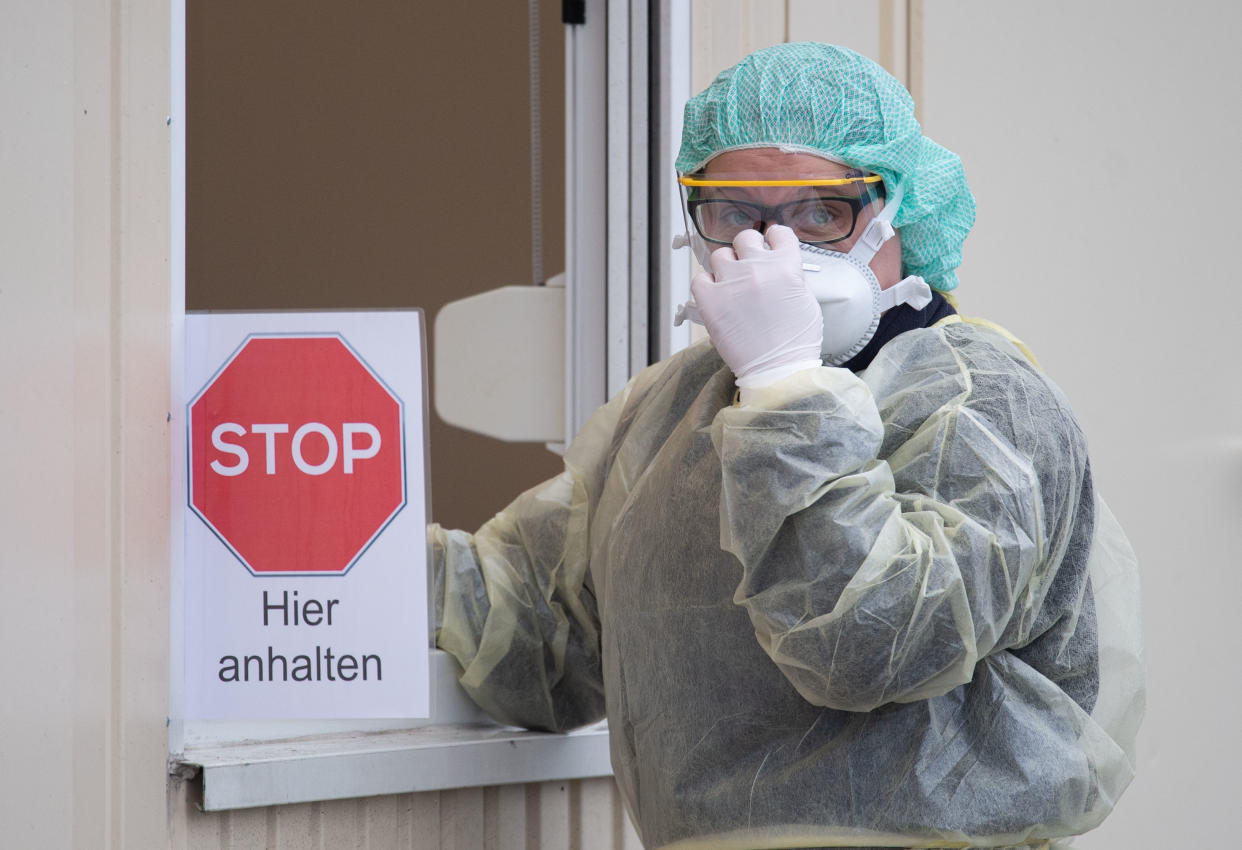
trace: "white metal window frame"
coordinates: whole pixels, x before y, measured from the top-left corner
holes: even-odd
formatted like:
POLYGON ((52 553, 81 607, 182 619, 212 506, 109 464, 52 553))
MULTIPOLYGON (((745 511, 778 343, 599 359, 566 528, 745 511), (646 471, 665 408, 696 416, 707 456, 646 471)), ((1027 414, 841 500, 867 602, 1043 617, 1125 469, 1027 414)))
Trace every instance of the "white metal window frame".
POLYGON ((567 33, 566 186, 566 436, 576 434, 593 412, 645 366, 690 344, 690 326, 672 327, 677 306, 689 298, 690 254, 671 250, 673 236, 685 230, 673 165, 680 140, 683 112, 690 88, 690 34, 691 0, 657 0, 651 3, 622 0, 588 0, 586 28, 574 27, 567 33), (590 22, 607 11, 607 29, 593 29, 590 22))
MULTIPOLYGON (((650 28, 646 3, 636 8, 622 0, 586 0, 586 24, 571 26, 566 32, 567 128, 567 295, 566 434, 575 434, 593 410, 647 363, 653 347, 648 317, 654 314, 665 329, 653 345, 658 357, 685 345, 671 328, 672 305, 688 291, 688 264, 660 263, 681 217, 670 164, 689 81, 689 0, 657 0, 661 41, 648 47, 650 28), (678 121, 659 120, 659 133, 648 133, 648 49, 658 51, 660 114, 678 121), (653 181, 651 165, 669 173, 653 181), (647 219, 653 211, 658 223, 648 230, 647 219), (651 311, 650 292, 660 304, 651 311)), ((457 664, 443 652, 432 650, 431 720, 213 721, 184 719, 182 688, 184 669, 183 503, 185 490, 184 428, 172 427, 171 470, 169 769, 183 776, 201 773, 205 811, 418 791, 611 775, 606 724, 600 724, 562 736, 497 726, 472 704, 457 684, 457 664)), ((171 8, 171 212, 171 398, 184 399, 185 232, 186 220, 186 0, 170 0, 171 8)), ((173 420, 184 412, 173 404, 173 420)))

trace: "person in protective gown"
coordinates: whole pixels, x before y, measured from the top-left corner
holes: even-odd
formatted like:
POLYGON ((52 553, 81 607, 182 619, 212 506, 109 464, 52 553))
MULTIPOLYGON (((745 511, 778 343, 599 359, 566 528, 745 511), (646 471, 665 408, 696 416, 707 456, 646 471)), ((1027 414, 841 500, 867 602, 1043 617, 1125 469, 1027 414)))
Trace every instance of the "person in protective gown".
POLYGON ((1094 489, 1085 438, 1064 397, 1011 336, 992 324, 961 318, 947 298, 975 208, 958 158, 922 135, 907 91, 878 65, 848 50, 817 44, 785 44, 753 53, 688 103, 678 169, 686 194, 691 240, 706 270, 693 281, 691 312, 710 338, 644 370, 592 417, 567 450, 563 474, 524 493, 474 534, 431 526, 436 639, 462 666, 461 685, 497 721, 534 729, 567 730, 608 717, 614 771, 633 822, 646 848, 945 847, 1048 847, 1100 824, 1133 776, 1135 735, 1143 708, 1136 567, 1125 537, 1094 489))

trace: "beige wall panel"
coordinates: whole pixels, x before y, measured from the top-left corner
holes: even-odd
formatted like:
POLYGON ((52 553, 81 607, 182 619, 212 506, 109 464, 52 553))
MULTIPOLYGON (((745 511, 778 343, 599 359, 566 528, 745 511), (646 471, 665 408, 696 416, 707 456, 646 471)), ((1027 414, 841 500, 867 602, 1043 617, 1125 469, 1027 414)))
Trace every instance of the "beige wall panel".
POLYGON ((154 0, 109 3, 10 3, 0 37, 0 105, 10 117, 0 138, 0 233, 0 336, 4 340, 0 419, 6 451, 0 472, 5 575, 13 584, 0 615, 8 682, 0 718, 0 846, 108 848, 163 846, 166 826, 167 583, 168 264, 168 5, 154 0))
POLYGON ((201 796, 197 783, 170 777, 168 791, 169 829, 169 850, 187 850, 192 847, 204 850, 219 850, 228 846, 227 817, 202 812, 195 804, 195 798, 201 796))
POLYGON ((598 780, 580 782, 580 801, 578 805, 579 834, 582 838, 580 845, 584 849, 594 847, 594 836, 609 836, 614 850, 641 850, 641 843, 625 809, 621 794, 615 782, 598 780))
POLYGON ((732 65, 752 51, 786 41, 786 0, 693 0, 691 8, 692 43, 692 70, 691 85, 694 93, 705 89, 720 71, 732 65))
MULTIPOLYGON (((324 801, 315 805, 318 830, 318 841, 315 848, 340 848, 348 850, 365 846, 368 835, 366 814, 369 803, 378 803, 380 799, 391 800, 395 803, 408 799, 408 795, 394 795, 393 797, 377 798, 373 801, 356 799, 324 801)), ((392 847, 407 847, 410 843, 401 844, 394 841, 392 847)))
POLYGON ((222 847, 231 850, 266 850, 270 847, 280 847, 281 832, 279 828, 279 823, 283 815, 297 816, 291 811, 297 806, 288 806, 278 812, 272 809, 251 809, 223 812, 222 847))
MULTIPOLYGON (((0 304, 0 423, 6 448, 0 452, 0 523, 4 541, 0 564, 8 588, 0 599, 0 640, 5 648, 5 686, 0 708, 0 844, 70 847, 73 823, 63 812, 72 781, 76 694, 69 671, 74 667, 73 591, 76 374, 81 364, 74 346, 74 164, 75 118, 73 16, 67 7, 30 1, 7 10, 0 38, 0 106, 8 118, 0 135, 0 304)), ((82 761, 99 781, 103 776, 102 741, 92 734, 82 761)))
POLYGON ((482 847, 484 843, 484 790, 480 788, 468 788, 440 792, 440 850, 463 850, 482 847))
MULTIPOLYGON (((907 0, 880 0, 877 4, 878 18, 878 52, 875 59, 898 79, 909 86, 910 42, 915 33, 911 29, 911 3, 907 0)), ((915 0, 921 6, 922 0, 915 0)))
POLYGON ((614 833, 621 835, 615 846, 624 850, 643 850, 642 843, 629 817, 620 794, 614 783, 612 791, 615 802, 614 833))
POLYGON ((318 847, 320 834, 319 824, 317 816, 318 806, 315 802, 289 806, 274 823, 275 843, 290 850, 310 850, 318 847))
POLYGON ((390 850, 638 850, 642 847, 626 816, 612 778, 409 794, 212 813, 199 812, 192 804, 193 782, 173 789, 173 806, 180 814, 171 845, 179 850, 390 850))
MULTIPOLYGON (((388 795, 357 801, 363 813, 365 831, 355 837, 353 844, 347 843, 343 847, 355 846, 363 840, 368 847, 379 848, 383 847, 406 848, 413 846, 412 841, 417 833, 413 828, 409 816, 409 802, 411 795, 388 795)), ((316 845, 316 850, 320 847, 334 847, 343 845, 329 843, 325 840, 316 845)), ((327 817, 318 823, 325 827, 328 822, 327 817)))
POLYGON ((591 847, 593 840, 602 840, 606 835, 615 842, 619 838, 613 819, 616 805, 620 804, 619 798, 614 801, 615 783, 586 783, 578 782, 573 789, 573 803, 572 807, 578 846, 591 847))
POLYGON ((881 7, 888 4, 866 0, 789 0, 789 41, 817 41, 846 46, 877 61, 881 61, 880 14, 881 7))
POLYGON ((527 814, 527 794, 526 787, 521 785, 507 785, 487 789, 487 797, 485 801, 485 850, 503 850, 507 847, 524 847, 528 845, 527 814))
POLYGON ((565 782, 545 782, 532 787, 538 798, 538 824, 539 846, 548 850, 567 850, 571 845, 571 836, 577 837, 576 806, 570 805, 577 802, 572 786, 577 783, 565 782))
POLYGON ((960 296, 965 311, 996 319, 1025 339, 1069 397, 1091 440, 1096 482, 1127 530, 1139 556, 1144 586, 1144 631, 1149 680, 1148 712, 1140 737, 1140 772, 1112 818, 1074 845, 1083 850, 1222 846, 1232 842, 1242 738, 1236 718, 1239 701, 1237 603, 1242 588, 1236 555, 1236 505, 1242 486, 1242 409, 1236 350, 1242 294, 1236 283, 1236 186, 1242 185, 1242 162, 1234 152, 1242 127, 1237 101, 1242 64, 1235 37, 1242 28, 1241 7, 1196 0, 1175 4, 1114 2, 928 3, 925 20, 925 123, 928 134, 961 154, 979 204, 979 223, 966 244, 960 296))
POLYGON ((819 41, 846 46, 876 60, 905 83, 908 78, 910 8, 913 3, 921 8, 921 0, 694 0, 692 7, 692 87, 696 92, 705 88, 719 71, 730 66, 754 50, 785 41, 819 41))
MULTIPOLYGON (((119 292, 112 321, 120 377, 113 472, 112 589, 115 607, 112 618, 113 783, 109 800, 117 812, 112 848, 167 846, 166 792, 169 643, 169 423, 170 352, 169 348, 170 132, 166 123, 170 102, 170 4, 165 0, 131 0, 117 4, 120 51, 113 59, 120 86, 116 100, 120 150, 117 213, 119 292)), ((99 848, 95 836, 83 836, 82 847, 99 848)))
POLYGON ((442 827, 441 794, 434 792, 416 794, 400 795, 406 802, 411 823, 412 847, 418 848, 421 842, 425 843, 432 837, 439 837, 442 827))
POLYGON ((116 779, 107 751, 116 745, 112 664, 104 663, 118 651, 112 626, 115 609, 117 523, 120 493, 115 491, 118 401, 113 378, 120 380, 115 322, 119 292, 116 206, 119 176, 112 162, 117 139, 116 78, 110 63, 112 14, 109 6, 84 4, 75 7, 74 76, 75 117, 81 117, 74 134, 74 221, 72 245, 75 285, 73 312, 77 328, 73 338, 61 340, 76 347, 73 394, 74 437, 72 451, 74 467, 70 520, 74 545, 69 588, 72 594, 73 680, 74 735, 73 810, 74 846, 87 847, 91 836, 114 840, 112 820, 115 814, 105 795, 116 779))

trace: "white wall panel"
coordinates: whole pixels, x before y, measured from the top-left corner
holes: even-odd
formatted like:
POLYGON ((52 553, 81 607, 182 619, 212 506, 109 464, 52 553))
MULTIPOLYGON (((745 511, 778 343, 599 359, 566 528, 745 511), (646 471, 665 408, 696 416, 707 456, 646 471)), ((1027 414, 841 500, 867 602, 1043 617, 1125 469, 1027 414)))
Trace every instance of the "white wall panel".
POLYGON ((1242 135, 1242 112, 1237 107, 1242 61, 1235 39, 1242 26, 1240 7, 1193 0, 1184 3, 1060 2, 999 4, 977 1, 927 4, 925 23, 925 126, 929 135, 961 154, 978 201, 978 224, 966 244, 960 294, 964 311, 997 320, 1025 339, 1071 399, 1091 442, 1096 482, 1125 527, 1140 558, 1144 595, 1144 631, 1150 690, 1137 778, 1110 820, 1074 845, 1085 850, 1226 846, 1237 831, 1233 815, 1242 742, 1236 717, 1241 689, 1235 672, 1242 643, 1235 620, 1242 582, 1236 562, 1235 506, 1242 491, 1242 394, 1235 364, 1242 293, 1234 281, 1237 216, 1234 187, 1242 184, 1242 162, 1234 152, 1242 135))

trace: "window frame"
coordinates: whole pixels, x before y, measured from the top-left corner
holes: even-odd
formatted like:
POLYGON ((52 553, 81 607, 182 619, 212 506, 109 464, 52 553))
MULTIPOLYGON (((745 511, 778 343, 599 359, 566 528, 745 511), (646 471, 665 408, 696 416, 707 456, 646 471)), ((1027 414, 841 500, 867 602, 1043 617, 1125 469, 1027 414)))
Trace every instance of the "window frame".
MULTIPOLYGON (((184 413, 184 369, 186 257, 186 0, 170 0, 170 316, 171 373, 170 450, 170 664, 168 734, 169 772, 180 777, 202 776, 202 808, 208 811, 462 787, 610 776, 608 731, 604 722, 567 734, 539 733, 497 725, 472 703, 457 683, 458 665, 448 654, 431 648, 431 718, 426 720, 205 720, 184 718, 184 503, 186 487, 184 413)), ((622 0, 586 0, 586 24, 570 25, 566 35, 566 145, 567 239, 566 434, 575 433, 592 411, 639 369, 689 343, 688 329, 659 332, 650 325, 669 328, 676 301, 688 294, 689 263, 668 262, 668 245, 678 226, 679 197, 670 174, 682 109, 688 92, 690 0, 664 0, 636 9, 622 0), (638 239, 605 239, 615 226, 638 239), (605 97, 614 82, 625 97, 605 97), (648 136, 649 116, 659 131, 648 136), (665 84, 649 80, 649 67, 665 84), (658 213, 648 226, 649 210, 658 213)))

